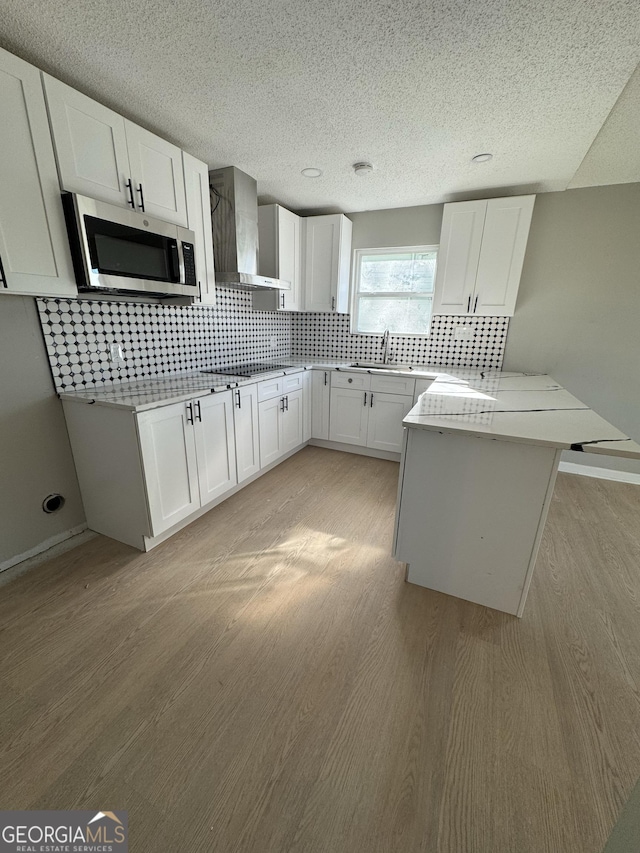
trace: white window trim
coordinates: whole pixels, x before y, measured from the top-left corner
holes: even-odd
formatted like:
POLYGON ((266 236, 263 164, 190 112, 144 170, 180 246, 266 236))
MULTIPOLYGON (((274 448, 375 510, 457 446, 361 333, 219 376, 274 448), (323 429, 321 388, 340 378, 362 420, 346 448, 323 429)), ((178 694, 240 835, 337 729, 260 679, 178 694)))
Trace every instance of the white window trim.
MULTIPOLYGON (((352 268, 350 292, 350 330, 351 334, 383 337, 384 332, 358 332, 358 310, 357 285, 359 281, 361 263, 363 255, 401 253, 439 252, 439 244, 431 244, 430 245, 387 247, 360 248, 353 251, 352 268)), ((429 334, 392 332, 395 337, 418 338, 427 338, 429 334)), ((397 297, 399 293, 376 292, 376 296, 386 296, 397 297)), ((433 304, 435 304, 435 274, 434 277, 434 285, 433 304)), ((437 258, 436 260, 436 276, 437 274, 437 258)))

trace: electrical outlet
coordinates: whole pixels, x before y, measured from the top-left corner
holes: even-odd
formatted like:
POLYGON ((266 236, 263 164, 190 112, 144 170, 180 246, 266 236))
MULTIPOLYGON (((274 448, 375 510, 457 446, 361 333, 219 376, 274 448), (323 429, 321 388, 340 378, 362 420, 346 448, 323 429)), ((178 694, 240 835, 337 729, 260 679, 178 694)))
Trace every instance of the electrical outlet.
POLYGON ((117 342, 110 342, 109 347, 110 361, 112 365, 119 368, 123 367, 125 363, 123 346, 117 342))
POLYGON ((472 339, 473 335, 473 330, 471 326, 462 324, 456 326, 454 332, 454 340, 468 340, 472 339))

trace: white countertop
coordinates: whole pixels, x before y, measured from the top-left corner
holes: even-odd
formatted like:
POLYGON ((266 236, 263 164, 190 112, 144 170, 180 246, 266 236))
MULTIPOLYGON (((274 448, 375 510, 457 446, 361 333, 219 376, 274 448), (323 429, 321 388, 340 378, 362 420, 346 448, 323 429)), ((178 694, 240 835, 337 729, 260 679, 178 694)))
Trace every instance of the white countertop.
MULTIPOLYGON (((116 382, 75 391, 66 391, 59 394, 59 399, 126 409, 137 412, 191 399, 195 396, 227 390, 278 376, 313 368, 330 370, 337 369, 355 370, 349 361, 312 358, 308 359, 293 359, 286 359, 292 367, 250 377, 232 376, 196 371, 180 374, 173 374, 128 382, 116 382)), ((366 370, 372 373, 411 375, 420 378, 433 378, 442 374, 443 368, 425 366, 408 371, 366 370)), ((480 376, 479 372, 461 370, 459 375, 470 378, 480 376)), ((456 381, 455 377, 450 376, 451 381, 456 381)))
POLYGON ((422 395, 403 421, 406 427, 548 446, 564 449, 581 450, 588 453, 640 458, 640 445, 629 438, 564 389, 549 376, 508 373, 485 373, 462 383, 456 371, 456 380, 441 374, 422 395))

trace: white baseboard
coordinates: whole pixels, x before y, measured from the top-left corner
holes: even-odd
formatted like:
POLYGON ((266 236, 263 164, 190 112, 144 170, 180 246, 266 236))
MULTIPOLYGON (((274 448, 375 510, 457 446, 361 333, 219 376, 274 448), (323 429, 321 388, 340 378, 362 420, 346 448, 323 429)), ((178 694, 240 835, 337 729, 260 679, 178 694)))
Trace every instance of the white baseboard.
POLYGON ((560 462, 558 471, 562 472, 603 479, 640 485, 640 474, 612 469, 590 466, 567 462, 560 462))
POLYGON ((25 552, 14 556, 0 563, 0 573, 18 564, 36 557, 42 554, 52 548, 78 535, 87 529, 86 523, 54 535, 25 552))

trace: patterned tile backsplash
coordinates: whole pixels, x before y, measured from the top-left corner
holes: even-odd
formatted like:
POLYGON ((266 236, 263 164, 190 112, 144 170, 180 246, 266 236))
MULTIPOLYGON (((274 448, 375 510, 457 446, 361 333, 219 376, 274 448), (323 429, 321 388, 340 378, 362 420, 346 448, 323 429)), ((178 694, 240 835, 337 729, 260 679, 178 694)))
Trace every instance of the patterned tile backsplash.
MULTIPOLYGON (((116 381, 128 381, 208 367, 222 367, 249 361, 278 360, 289 357, 325 357, 335 360, 379 360, 381 337, 350 334, 348 315, 253 311, 250 292, 218 287, 216 306, 173 306, 153 304, 63 299, 37 299, 38 308, 56 391, 79 389, 116 381), (109 344, 120 343, 124 352, 124 365, 119 368, 110 362, 109 344)), ((390 336, 390 352, 394 361, 467 367, 501 368, 506 341, 508 317, 458 317, 438 315, 432 319, 431 334, 427 339, 390 336), (460 325, 471 327, 470 338, 455 339, 455 328, 460 325)))
MULTIPOLYGON (((442 315, 435 315, 432 319, 429 338, 408 337, 396 335, 390 335, 389 349, 392 360, 399 363, 443 365, 474 368, 501 368, 508 329, 508 317, 465 317, 442 315), (460 324, 470 328, 470 336, 465 339, 455 339, 455 330, 460 324)), ((337 359, 377 361, 381 356, 381 339, 379 335, 351 334, 349 330, 349 316, 341 314, 301 314, 292 314, 292 354, 298 356, 313 356, 337 359)))
POLYGON ((291 322, 289 313, 253 311, 250 292, 218 287, 216 306, 182 306, 86 300, 37 299, 38 308, 56 391, 68 390, 116 381, 129 381, 171 373, 185 372, 205 367, 220 367, 249 361, 279 359, 291 355, 291 322), (119 368, 111 364, 109 346, 111 342, 121 343, 124 353, 124 366, 119 368))

